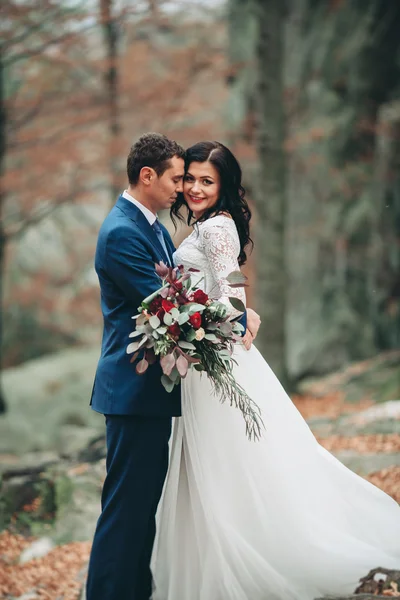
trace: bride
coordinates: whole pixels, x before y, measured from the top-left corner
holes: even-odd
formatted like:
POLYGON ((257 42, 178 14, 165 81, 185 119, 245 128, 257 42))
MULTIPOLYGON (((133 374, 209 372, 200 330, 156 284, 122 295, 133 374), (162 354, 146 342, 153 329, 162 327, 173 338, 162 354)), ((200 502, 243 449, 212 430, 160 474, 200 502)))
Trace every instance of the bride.
MULTIPOLYGON (((247 440, 240 411, 216 398, 207 376, 192 370, 182 382, 182 417, 175 420, 170 452, 170 466, 157 516, 158 526, 152 561, 155 588, 152 600, 310 600, 328 594, 352 593, 361 577, 374 567, 400 568, 400 508, 394 500, 344 466, 319 444, 254 344, 248 352, 245 347, 243 343, 235 349, 235 377, 260 408, 266 428, 257 442, 247 440)), ((173 208, 175 215, 184 203, 195 221, 194 230, 174 254, 175 263, 201 270, 204 278, 199 286, 209 295, 231 306, 228 299, 233 293, 245 302, 244 289, 230 289, 225 277, 245 262, 249 214, 241 182, 241 169, 232 153, 219 142, 201 142, 187 149, 183 198, 173 208)))

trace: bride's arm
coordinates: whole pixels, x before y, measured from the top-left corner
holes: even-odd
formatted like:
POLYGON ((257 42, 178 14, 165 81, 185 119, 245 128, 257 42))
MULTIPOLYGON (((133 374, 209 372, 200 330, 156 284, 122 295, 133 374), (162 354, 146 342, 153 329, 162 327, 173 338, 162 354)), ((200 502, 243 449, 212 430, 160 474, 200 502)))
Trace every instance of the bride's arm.
MULTIPOLYGON (((214 223, 210 220, 203 223, 201 227, 201 233, 203 245, 203 250, 208 262, 210 272, 215 282, 217 282, 219 289, 218 300, 223 303, 229 308, 232 318, 239 316, 242 312, 235 310, 229 301, 229 297, 235 297, 241 300, 246 306, 246 297, 244 288, 232 288, 229 284, 226 278, 231 272, 240 270, 238 262, 238 257, 240 250, 240 242, 236 230, 232 227, 214 223)), ((245 328, 247 323, 241 321, 245 328)))

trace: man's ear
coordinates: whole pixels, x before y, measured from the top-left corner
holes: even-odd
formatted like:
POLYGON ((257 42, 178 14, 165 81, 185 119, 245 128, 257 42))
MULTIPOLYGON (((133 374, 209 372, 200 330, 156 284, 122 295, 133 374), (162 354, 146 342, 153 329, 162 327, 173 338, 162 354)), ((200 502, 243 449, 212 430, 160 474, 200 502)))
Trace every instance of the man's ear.
POLYGON ((150 167, 143 167, 140 172, 139 176, 139 180, 145 185, 147 186, 151 184, 152 180, 154 180, 154 179, 156 175, 155 170, 150 167))

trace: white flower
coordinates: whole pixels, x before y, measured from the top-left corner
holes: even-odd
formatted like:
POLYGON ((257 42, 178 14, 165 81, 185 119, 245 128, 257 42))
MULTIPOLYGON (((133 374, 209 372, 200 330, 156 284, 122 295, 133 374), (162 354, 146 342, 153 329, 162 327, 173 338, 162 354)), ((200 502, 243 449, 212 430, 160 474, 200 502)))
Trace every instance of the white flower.
POLYGON ((200 328, 196 330, 195 339, 198 341, 202 341, 205 336, 205 331, 201 326, 200 328))

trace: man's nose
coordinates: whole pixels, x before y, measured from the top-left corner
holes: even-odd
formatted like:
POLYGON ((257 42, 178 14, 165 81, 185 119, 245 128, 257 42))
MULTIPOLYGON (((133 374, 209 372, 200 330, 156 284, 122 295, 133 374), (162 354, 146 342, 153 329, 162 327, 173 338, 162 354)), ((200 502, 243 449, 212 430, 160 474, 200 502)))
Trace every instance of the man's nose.
POLYGON ((176 190, 177 193, 183 192, 183 181, 181 180, 178 184, 176 190))

